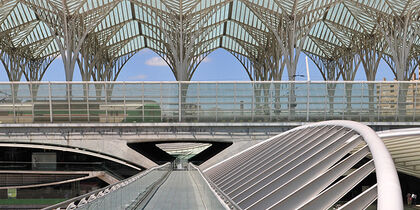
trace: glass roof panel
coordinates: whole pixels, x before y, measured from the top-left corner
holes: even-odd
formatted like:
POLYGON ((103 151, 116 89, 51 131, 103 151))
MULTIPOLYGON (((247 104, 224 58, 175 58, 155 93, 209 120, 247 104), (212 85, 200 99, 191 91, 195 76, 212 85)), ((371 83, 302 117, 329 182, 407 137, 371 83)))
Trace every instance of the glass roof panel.
MULTIPOLYGON (((402 16, 410 12, 419 13, 420 0, 406 1, 398 0, 346 0, 342 1, 330 0, 217 0, 200 0, 196 1, 178 0, 122 0, 118 1, 108 0, 67 0, 65 6, 61 0, 41 1, 43 0, 17 1, 0 1, 0 35, 10 38, 14 47, 19 47, 31 49, 42 46, 44 50, 32 50, 35 56, 46 56, 58 53, 58 48, 52 36, 52 31, 56 31, 61 35, 59 28, 63 23, 57 14, 78 15, 86 20, 94 20, 93 15, 99 15, 97 22, 93 23, 94 29, 86 32, 98 37, 100 43, 105 43, 109 51, 116 51, 110 47, 121 46, 118 50, 118 55, 124 55, 147 47, 163 53, 169 53, 168 44, 175 37, 182 32, 186 37, 196 37, 191 43, 195 44, 196 55, 221 47, 245 55, 251 54, 244 47, 263 45, 278 27, 280 13, 284 13, 290 16, 306 15, 310 19, 304 23, 315 22, 309 33, 309 39, 305 39, 303 51, 321 56, 333 56, 328 50, 335 47, 350 47, 353 35, 381 33, 377 26, 378 14, 390 19, 394 15, 402 16), (316 14, 317 10, 324 7, 328 10, 323 16, 316 14)), ((420 20, 414 20, 416 25, 420 20)), ((81 32, 86 29, 80 28, 81 32)))

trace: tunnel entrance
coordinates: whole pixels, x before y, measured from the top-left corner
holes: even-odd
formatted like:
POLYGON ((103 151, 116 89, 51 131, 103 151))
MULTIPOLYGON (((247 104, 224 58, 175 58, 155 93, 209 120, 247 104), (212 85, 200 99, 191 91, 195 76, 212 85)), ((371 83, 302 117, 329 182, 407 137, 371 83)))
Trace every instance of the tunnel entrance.
POLYGON ((228 147, 233 144, 230 142, 146 142, 142 143, 132 143, 128 144, 129 147, 135 150, 151 160, 159 164, 163 164, 167 162, 172 162, 176 160, 174 159, 186 160, 187 162, 191 162, 197 165, 201 164, 228 147))

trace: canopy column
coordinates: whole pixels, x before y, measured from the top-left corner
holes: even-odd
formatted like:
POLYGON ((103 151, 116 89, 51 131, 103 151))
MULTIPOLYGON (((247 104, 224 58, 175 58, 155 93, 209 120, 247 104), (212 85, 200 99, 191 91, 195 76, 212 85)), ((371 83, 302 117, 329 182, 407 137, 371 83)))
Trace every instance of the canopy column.
MULTIPOLYGON (((312 60, 319 70, 322 76, 325 81, 337 81, 342 76, 342 72, 339 70, 338 65, 338 61, 335 59, 330 58, 326 58, 311 54, 307 54, 310 59, 312 60)), ((327 94, 328 92, 329 115, 333 117, 335 111, 334 106, 334 101, 337 83, 332 82, 326 84, 327 94)), ((327 107, 324 108, 327 109, 327 107)))
POLYGON ((54 38, 59 49, 64 66, 66 79, 68 81, 72 81, 75 65, 82 47, 82 45, 87 36, 108 13, 112 9, 118 4, 118 1, 112 1, 102 5, 88 4, 84 1, 71 1, 71 3, 64 0, 56 2, 54 1, 34 1, 25 2, 33 10, 37 17, 47 25, 53 34, 55 34, 54 38), (84 10, 89 10, 89 13, 85 13, 84 10))

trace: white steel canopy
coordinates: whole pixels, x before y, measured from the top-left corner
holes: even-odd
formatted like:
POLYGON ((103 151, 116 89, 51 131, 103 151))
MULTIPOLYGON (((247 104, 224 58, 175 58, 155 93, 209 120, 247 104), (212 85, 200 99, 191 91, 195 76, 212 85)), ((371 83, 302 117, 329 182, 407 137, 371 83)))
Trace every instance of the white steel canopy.
POLYGON ((368 0, 204 0, 65 0, 2 0, 0 4, 0 46, 2 59, 11 80, 16 81, 23 75, 29 80, 40 80, 49 64, 56 56, 61 55, 65 67, 67 80, 72 80, 74 67, 77 62, 84 80, 115 80, 127 60, 135 53, 144 48, 150 48, 161 56, 168 64, 178 80, 190 80, 199 63, 215 49, 223 48, 235 55, 243 64, 252 80, 280 80, 285 66, 293 81, 300 52, 305 52, 317 63, 325 77, 339 69, 344 80, 352 80, 351 73, 362 63, 369 80, 373 80, 377 70, 376 60, 383 58, 390 66, 398 80, 405 80, 410 78, 418 62, 418 47, 420 0, 405 1, 397 0, 386 1, 368 0), (326 63, 337 63, 328 69, 326 63), (358 65, 347 65, 354 62, 358 65))

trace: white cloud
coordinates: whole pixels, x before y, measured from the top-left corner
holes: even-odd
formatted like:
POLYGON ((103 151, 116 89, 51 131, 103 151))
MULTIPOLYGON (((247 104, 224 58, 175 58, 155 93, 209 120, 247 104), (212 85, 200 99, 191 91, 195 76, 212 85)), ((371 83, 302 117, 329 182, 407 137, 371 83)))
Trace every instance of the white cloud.
POLYGON ((146 60, 145 64, 151 66, 167 66, 167 63, 160 57, 156 56, 151 58, 147 60, 146 60))
MULTIPOLYGON (((169 65, 160 57, 156 56, 151 58, 147 60, 146 60, 145 64, 149 66, 165 66, 169 65)), ((204 63, 209 63, 211 60, 211 58, 207 57, 206 57, 201 61, 204 63)))
POLYGON ((140 75, 131 76, 130 79, 131 80, 142 80, 147 78, 147 76, 142 74, 138 74, 140 75))
POLYGON ((202 62, 205 63, 207 63, 211 61, 212 60, 208 57, 205 57, 202 62))

